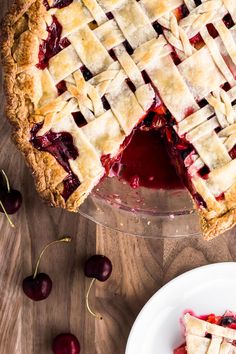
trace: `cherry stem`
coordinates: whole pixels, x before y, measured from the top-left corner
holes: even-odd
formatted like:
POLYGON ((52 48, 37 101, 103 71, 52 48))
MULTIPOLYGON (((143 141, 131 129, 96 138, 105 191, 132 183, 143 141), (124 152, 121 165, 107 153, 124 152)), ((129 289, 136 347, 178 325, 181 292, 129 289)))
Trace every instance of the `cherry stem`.
POLYGON ((1 172, 4 177, 4 178, 6 182, 7 189, 8 193, 10 193, 10 189, 11 191, 9 180, 4 170, 2 168, 1 172))
POLYGON ((104 319, 101 316, 101 315, 95 313, 91 308, 89 302, 89 296, 92 288, 96 280, 96 278, 93 278, 88 289, 86 296, 86 305, 87 309, 91 315, 100 320, 104 319))
POLYGON ((45 252, 49 247, 58 243, 65 242, 71 242, 71 237, 64 237, 58 240, 54 241, 53 241, 46 246, 41 252, 37 262, 36 264, 35 271, 33 277, 33 279, 35 279, 37 275, 40 262, 42 257, 45 252))
POLYGON ((0 205, 2 209, 8 220, 11 227, 14 228, 15 226, 7 212, 1 200, 0 201, 0 205))

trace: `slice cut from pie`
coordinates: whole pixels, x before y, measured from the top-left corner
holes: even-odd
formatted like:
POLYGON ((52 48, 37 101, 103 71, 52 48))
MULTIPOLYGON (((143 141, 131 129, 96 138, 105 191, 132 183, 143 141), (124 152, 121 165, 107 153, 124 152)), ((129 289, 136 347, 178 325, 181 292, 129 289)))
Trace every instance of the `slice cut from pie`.
POLYGON ((2 59, 5 72, 5 83, 7 99, 7 114, 14 127, 13 137, 33 171, 39 193, 53 205, 76 211, 94 187, 109 170, 113 162, 127 145, 132 132, 151 111, 154 121, 162 121, 154 129, 161 127, 172 160, 190 192, 200 216, 204 235, 209 239, 230 228, 236 223, 236 114, 234 106, 236 95, 236 3, 226 0, 139 0, 16 0, 2 24, 2 59))
POLYGON ((186 334, 186 343, 179 348, 174 351, 175 354, 231 354, 236 353, 236 314, 228 310, 223 316, 216 316, 212 314, 206 316, 196 317, 188 313, 184 317, 184 322, 186 334))

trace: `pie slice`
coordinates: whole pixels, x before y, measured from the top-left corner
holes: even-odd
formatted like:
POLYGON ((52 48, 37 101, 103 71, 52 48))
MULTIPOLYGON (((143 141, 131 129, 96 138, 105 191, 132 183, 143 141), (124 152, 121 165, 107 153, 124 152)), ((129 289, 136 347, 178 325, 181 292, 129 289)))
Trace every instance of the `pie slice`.
POLYGON ((5 72, 5 83, 7 99, 7 115, 14 126, 13 137, 33 171, 37 188, 42 197, 53 205, 76 211, 102 177, 107 174, 113 162, 128 144, 130 135, 147 117, 162 123, 154 126, 163 130, 163 144, 167 143, 170 156, 177 170, 190 192, 201 219, 203 233, 208 240, 230 228, 236 223, 236 114, 234 105, 236 97, 236 4, 228 0, 112 0, 16 0, 2 24, 2 59, 5 72))
POLYGON ((236 353, 236 315, 228 310, 223 316, 217 316, 213 315, 205 316, 198 318, 187 313, 184 318, 184 322, 186 331, 186 344, 175 350, 175 354, 231 354, 236 353))

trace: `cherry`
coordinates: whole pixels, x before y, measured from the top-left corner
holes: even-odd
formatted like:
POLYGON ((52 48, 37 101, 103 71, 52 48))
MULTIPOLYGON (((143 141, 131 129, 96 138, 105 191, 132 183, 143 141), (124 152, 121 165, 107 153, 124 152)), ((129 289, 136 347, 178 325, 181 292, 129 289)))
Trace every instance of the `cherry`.
POLYGON ((5 214, 11 226, 13 227, 15 226, 9 216, 9 215, 13 214, 17 212, 21 206, 22 202, 22 197, 21 193, 17 190, 13 189, 11 189, 10 185, 9 180, 4 170, 1 170, 0 187, 0 212, 1 212, 5 214))
POLYGON ((84 272, 86 277, 92 278, 92 280, 88 289, 86 296, 86 302, 87 310, 88 310, 90 314, 97 318, 102 319, 102 317, 91 310, 89 303, 89 295, 92 287, 96 280, 101 281, 99 282, 104 282, 110 278, 112 271, 112 264, 110 260, 110 259, 105 256, 101 255, 95 255, 91 257, 85 262, 84 268, 84 272))
POLYGON ((6 187, 6 181, 2 172, 0 175, 0 195, 4 194, 7 190, 6 187))
POLYGON ((110 260, 106 256, 100 255, 94 255, 87 260, 85 264, 84 271, 85 275, 90 278, 95 278, 101 282, 105 282, 111 276, 112 270, 112 264, 110 260))
POLYGON ((80 352, 80 344, 78 340, 74 335, 69 333, 64 333, 66 334, 61 334, 55 337, 54 341, 53 342, 52 349, 54 354, 79 354, 80 352))
MULTIPOLYGON (((17 212, 21 206, 22 202, 22 196, 20 192, 16 190, 12 189, 7 193, 2 195, 1 197, 1 201, 4 206, 5 209, 9 215, 11 215, 17 212)), ((4 213, 4 211, 0 205, 0 212, 4 213)))
POLYGON ((220 324, 222 326, 229 326, 234 323, 236 323, 236 318, 232 316, 225 316, 223 317, 222 318, 220 324))
POLYGON ((22 284, 24 293, 31 299, 35 301, 40 301, 45 299, 50 295, 52 288, 52 281, 50 277, 47 274, 43 273, 38 273, 36 277, 30 276, 24 279, 22 284))
POLYGON ((50 243, 45 247, 44 248, 40 254, 40 255, 36 264, 35 271, 33 275, 27 277, 23 280, 22 287, 24 292, 31 300, 36 301, 40 301, 45 299, 50 295, 52 288, 52 281, 50 277, 45 273, 38 273, 38 270, 41 259, 46 250, 51 246, 61 242, 71 242, 71 238, 69 237, 65 237, 58 240, 54 241, 50 243))

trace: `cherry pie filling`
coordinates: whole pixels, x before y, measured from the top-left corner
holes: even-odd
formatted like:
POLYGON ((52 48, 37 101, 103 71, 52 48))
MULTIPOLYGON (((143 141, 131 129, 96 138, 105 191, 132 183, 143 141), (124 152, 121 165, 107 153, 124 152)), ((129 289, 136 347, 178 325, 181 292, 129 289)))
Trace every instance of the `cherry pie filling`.
MULTIPOLYGON (((133 131, 130 137, 126 138, 117 157, 112 159, 108 156, 102 156, 101 161, 106 171, 106 175, 116 176, 120 179, 125 180, 134 188, 142 187, 161 189, 180 189, 185 185, 190 191, 198 206, 206 207, 204 200, 194 189, 191 183, 186 166, 186 161, 191 159, 191 155, 194 151, 192 145, 183 137, 179 137, 173 128, 176 123, 156 91, 156 99, 152 106, 133 131)), ((78 157, 79 153, 73 144, 73 138, 67 132, 55 133, 50 131, 41 137, 36 136, 43 123, 34 126, 31 132, 31 142, 36 149, 51 153, 68 173, 68 177, 64 181, 64 189, 62 196, 67 200, 80 184, 79 180, 73 173, 69 164, 69 159, 74 159, 78 157)), ((62 27, 54 15, 52 23, 48 28, 48 38, 41 43, 39 50, 39 62, 36 67, 43 70, 48 66, 49 59, 71 44, 67 38, 61 38, 62 27)), ((183 5, 174 12, 178 20, 186 16, 188 12, 187 7, 183 5)), ((73 0, 55 0, 52 7, 61 8, 70 5, 73 0)), ((81 113, 73 113, 76 124, 81 127, 87 123, 81 113)), ((198 48, 204 45, 203 38, 198 34, 189 41, 198 48)), ((62 80, 57 86, 59 95, 66 91, 66 83, 62 80)), ((84 66, 81 71, 86 81, 91 78, 91 72, 84 66)), ((205 166, 198 172, 202 178, 207 178, 209 169, 205 166)), ((228 14, 223 20, 229 29, 233 24, 232 18, 228 14)), ((212 37, 218 36, 213 25, 208 25, 208 30, 212 37)), ((173 47, 172 57, 175 63, 180 63, 177 53, 173 47)), ((154 23, 153 26, 158 33, 162 33, 162 27, 154 23)), ((128 42, 123 43, 129 53, 133 51, 128 42)), ((152 83, 147 74, 142 72, 146 83, 152 83)), ((110 109, 109 104, 103 96, 104 109, 110 109)), ((131 90, 135 88, 130 80, 126 80, 131 90)), ((186 113, 186 117, 195 111, 190 107, 186 113)), ((236 156, 236 147, 230 153, 231 157, 236 156)), ((48 2, 44 0, 45 8, 50 9, 48 2)), ((207 102, 203 100, 199 105, 204 106, 207 102)), ((111 49, 110 54, 116 60, 114 53, 111 49)), ((218 197, 224 199, 224 194, 218 197)), ((109 13, 108 18, 113 16, 109 13)))
MULTIPOLYGON (((236 314, 230 311, 226 311, 224 315, 222 316, 217 316, 214 314, 205 315, 199 316, 194 315, 196 314, 191 313, 191 315, 200 319, 207 322, 218 325, 224 327, 230 328, 236 330, 236 314)), ((186 344, 184 343, 179 347, 174 350, 173 354, 187 354, 186 348, 186 344)), ((205 337, 210 338, 211 338, 211 334, 206 333, 205 337)), ((236 343, 232 343, 235 345, 236 347, 236 343)))

